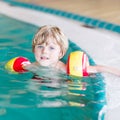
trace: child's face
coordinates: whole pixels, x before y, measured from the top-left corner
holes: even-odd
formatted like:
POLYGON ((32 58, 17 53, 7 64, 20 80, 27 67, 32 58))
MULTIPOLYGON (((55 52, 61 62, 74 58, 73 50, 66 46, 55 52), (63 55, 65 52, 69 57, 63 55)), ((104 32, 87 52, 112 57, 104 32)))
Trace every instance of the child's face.
POLYGON ((42 66, 48 66, 55 67, 60 58, 62 53, 61 52, 60 46, 57 44, 56 40, 52 38, 48 38, 47 40, 48 41, 44 43, 39 45, 36 45, 34 51, 35 57, 37 62, 42 66))

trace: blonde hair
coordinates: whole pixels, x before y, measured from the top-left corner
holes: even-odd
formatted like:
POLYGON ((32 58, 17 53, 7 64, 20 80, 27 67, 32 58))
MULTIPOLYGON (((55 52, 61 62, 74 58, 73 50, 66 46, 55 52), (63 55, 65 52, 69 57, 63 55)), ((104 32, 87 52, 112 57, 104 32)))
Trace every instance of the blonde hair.
POLYGON ((34 51, 35 45, 42 44, 46 42, 48 37, 53 37, 56 41, 60 47, 61 49, 62 55, 63 57, 66 52, 68 48, 68 40, 66 36, 65 37, 64 33, 60 30, 61 29, 56 26, 48 25, 44 25, 46 26, 42 26, 35 35, 33 40, 32 43, 32 49, 34 53, 34 51))

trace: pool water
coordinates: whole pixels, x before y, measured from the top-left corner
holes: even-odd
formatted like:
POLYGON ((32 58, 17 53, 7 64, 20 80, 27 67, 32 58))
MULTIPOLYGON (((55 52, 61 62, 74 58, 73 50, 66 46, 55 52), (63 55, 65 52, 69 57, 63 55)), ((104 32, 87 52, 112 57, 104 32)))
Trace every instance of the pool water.
MULTIPOLYGON (((23 56, 28 58, 32 62, 35 60, 32 51, 31 43, 32 39, 38 28, 36 26, 16 20, 0 14, 0 29, 1 27, 0 36, 0 43, 1 41, 0 48, 0 87, 0 120, 19 120, 23 119, 30 120, 38 119, 53 120, 104 120, 104 111, 102 111, 106 103, 105 96, 105 87, 104 80, 101 75, 99 75, 88 77, 80 78, 69 76, 62 74, 58 71, 51 70, 47 70, 50 76, 45 77, 46 72, 42 74, 44 74, 42 79, 33 79, 33 73, 29 72, 22 74, 12 74, 5 70, 4 67, 5 64, 8 60, 17 56, 23 56)), ((77 50, 82 50, 74 43, 70 41, 70 47, 66 55, 61 61, 65 62, 70 52, 77 50)), ((91 65, 95 62, 90 58, 91 65)), ((35 69, 38 70, 39 68, 35 69)))

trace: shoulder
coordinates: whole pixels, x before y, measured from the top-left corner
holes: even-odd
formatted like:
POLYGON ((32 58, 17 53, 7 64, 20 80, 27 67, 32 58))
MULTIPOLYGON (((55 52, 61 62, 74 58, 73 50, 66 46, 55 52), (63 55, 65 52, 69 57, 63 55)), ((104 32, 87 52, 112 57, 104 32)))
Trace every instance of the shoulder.
POLYGON ((66 72, 66 64, 62 63, 64 62, 59 61, 57 64, 56 68, 64 72, 66 72))

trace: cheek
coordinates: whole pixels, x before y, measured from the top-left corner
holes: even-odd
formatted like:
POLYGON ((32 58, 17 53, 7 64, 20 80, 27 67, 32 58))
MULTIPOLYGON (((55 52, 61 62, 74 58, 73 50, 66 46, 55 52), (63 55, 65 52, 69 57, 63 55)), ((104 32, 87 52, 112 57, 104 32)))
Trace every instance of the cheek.
POLYGON ((36 48, 35 50, 34 48, 34 54, 38 54, 42 52, 40 50, 36 48))
POLYGON ((34 50, 34 54, 36 58, 40 56, 41 52, 37 50, 34 50))
POLYGON ((60 59, 61 55, 60 51, 56 51, 52 54, 53 58, 60 59))

